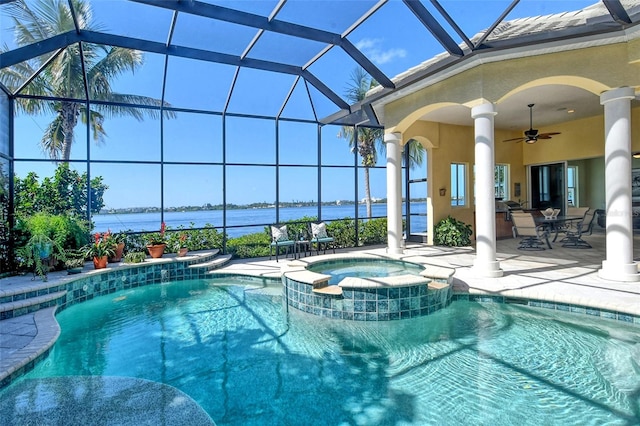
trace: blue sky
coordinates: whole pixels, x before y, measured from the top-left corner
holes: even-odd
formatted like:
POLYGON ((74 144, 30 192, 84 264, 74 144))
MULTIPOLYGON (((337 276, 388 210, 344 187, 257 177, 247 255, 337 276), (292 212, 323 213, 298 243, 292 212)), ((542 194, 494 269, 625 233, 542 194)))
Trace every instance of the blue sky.
MULTIPOLYGON (((366 23, 349 34, 348 39, 371 59, 388 77, 392 77, 442 52, 442 48, 400 0, 390 0, 366 23)), ((165 100, 175 107, 220 111, 228 96, 235 67, 171 57, 168 68, 165 100)), ((280 165, 301 164, 280 169, 281 201, 317 201, 316 132, 314 125, 280 122, 280 165)), ((222 160, 222 124, 218 115, 179 113, 177 118, 164 121, 164 161, 217 162, 222 160)), ((90 144, 91 159, 150 161, 159 161, 160 121, 149 119, 139 122, 130 118, 111 118, 104 123, 108 136, 104 145, 90 144)), ((160 206, 159 165, 98 165, 92 167, 91 174, 103 176, 110 189, 105 195, 106 207, 160 206)), ((295 76, 242 69, 229 104, 228 112, 273 116, 280 110, 295 81, 295 76)), ((165 42, 171 14, 168 10, 151 8, 134 3, 101 0, 93 2, 94 18, 113 33, 165 42)), ((204 165, 165 166, 165 207, 222 203, 221 167, 204 165)), ((271 121, 233 118, 227 124, 227 163, 275 163, 275 127, 271 121)), ((239 55, 255 34, 255 30, 230 24, 210 25, 201 18, 180 14, 173 39, 174 43, 239 55)), ((287 3, 276 18, 305 25, 318 25, 328 31, 342 33, 357 16, 369 9, 376 2, 361 0, 322 2, 295 0, 287 3)), ((227 172, 227 203, 275 202, 275 172, 273 167, 262 166, 248 168, 230 166, 227 172)), ((441 4, 469 37, 492 24, 511 1, 442 1, 441 4)), ((315 42, 302 42, 286 36, 268 35, 259 40, 249 57, 282 61, 296 65, 306 64, 324 46, 315 42)), ((133 75, 124 75, 112 83, 114 91, 161 98, 164 56, 146 53, 144 66, 133 75)), ((355 64, 341 49, 333 48, 322 58, 310 66, 309 70, 340 96, 344 95, 355 64)), ((51 117, 20 115, 15 120, 16 158, 44 158, 39 148, 39 140, 51 117)), ((337 111, 337 107, 311 87, 312 107, 301 79, 295 87, 283 112, 284 117, 312 119, 314 111, 321 118, 337 111)), ((322 169, 323 201, 354 198, 352 170, 330 167, 322 169)), ((339 127, 328 126, 323 130, 322 163, 337 166, 354 164, 347 142, 337 137, 339 127)), ((594 1, 545 1, 523 0, 507 18, 541 15, 583 8, 594 1)), ((16 172, 22 177, 30 170, 36 170, 40 176, 51 175, 55 166, 50 163, 16 163, 16 172)), ((385 170, 373 170, 371 180, 372 196, 383 198, 386 192, 385 170)), ((72 159, 85 158, 87 150, 85 127, 77 126, 72 159)), ((267 15, 277 2, 273 0, 238 3, 245 11, 267 15)), ((2 19, 2 37, 11 47, 6 21, 2 19)), ((358 198, 364 197, 361 177, 358 198)), ((233 2, 207 1, 225 6, 233 2)), ((429 1, 424 6, 437 15, 429 1)), ((413 174, 426 176, 426 168, 413 174)), ((84 165, 73 166, 82 172, 84 165)))

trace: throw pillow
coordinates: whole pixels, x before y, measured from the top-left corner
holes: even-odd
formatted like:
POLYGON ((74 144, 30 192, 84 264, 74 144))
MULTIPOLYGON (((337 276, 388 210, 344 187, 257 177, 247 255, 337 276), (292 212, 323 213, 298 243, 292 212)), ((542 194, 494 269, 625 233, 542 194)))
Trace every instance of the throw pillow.
POLYGON ((289 239, 288 235, 287 226, 288 225, 283 225, 283 226, 279 228, 274 226, 271 226, 272 239, 275 242, 285 241, 289 239))
POLYGON ((311 225, 313 238, 326 238, 328 237, 325 223, 322 223, 318 224, 312 223, 311 225))

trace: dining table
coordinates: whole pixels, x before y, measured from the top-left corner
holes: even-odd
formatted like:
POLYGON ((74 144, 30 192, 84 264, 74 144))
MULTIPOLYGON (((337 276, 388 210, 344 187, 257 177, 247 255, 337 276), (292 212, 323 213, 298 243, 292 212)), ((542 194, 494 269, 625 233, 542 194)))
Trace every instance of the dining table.
POLYGON ((554 237, 552 242, 555 242, 557 238, 559 233, 564 229, 573 221, 578 221, 583 219, 583 216, 568 215, 564 216, 549 217, 539 216, 534 216, 534 219, 537 225, 541 225, 546 227, 550 234, 555 233, 554 237))

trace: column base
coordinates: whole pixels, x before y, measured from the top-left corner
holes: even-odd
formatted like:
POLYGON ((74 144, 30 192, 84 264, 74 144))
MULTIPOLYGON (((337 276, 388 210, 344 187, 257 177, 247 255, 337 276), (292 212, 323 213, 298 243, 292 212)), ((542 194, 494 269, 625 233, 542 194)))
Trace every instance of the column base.
POLYGON ((602 263, 602 269, 598 269, 598 276, 603 279, 614 281, 627 282, 636 282, 640 281, 640 275, 638 272, 638 267, 637 262, 634 262, 626 264, 619 264, 604 260, 602 263))
POLYGON ((474 273, 482 277, 491 278, 497 278, 503 276, 503 271, 500 267, 499 261, 493 261, 487 262, 476 259, 472 268, 471 269, 474 273))
POLYGON ((386 252, 391 255, 399 255, 403 254, 404 251, 402 247, 387 247, 386 252))

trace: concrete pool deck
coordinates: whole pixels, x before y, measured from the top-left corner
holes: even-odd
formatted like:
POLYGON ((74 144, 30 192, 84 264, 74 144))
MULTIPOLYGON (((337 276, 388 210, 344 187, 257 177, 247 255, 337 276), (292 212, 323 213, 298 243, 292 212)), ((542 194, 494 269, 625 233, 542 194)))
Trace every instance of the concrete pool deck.
MULTIPOLYGON (((420 263, 456 269, 453 278, 454 294, 499 296, 511 299, 530 299, 565 306, 575 305, 605 311, 609 314, 632 317, 630 322, 640 323, 640 283, 628 283, 609 281, 599 278, 597 273, 605 256, 605 238, 603 232, 599 232, 585 238, 592 244, 593 249, 569 249, 555 243, 552 250, 536 251, 522 251, 517 249, 519 239, 506 239, 497 241, 497 256, 505 275, 499 278, 482 278, 475 275, 472 267, 476 256, 473 248, 459 248, 437 247, 408 243, 404 254, 394 257, 409 261, 420 259, 420 263)), ((56 309, 52 308, 0 321, 0 377, 5 377, 16 369, 11 367, 20 359, 33 360, 47 349, 43 347, 55 340, 59 331, 54 315, 56 309)), ((290 267, 293 259, 282 259, 278 262, 264 258, 234 260, 215 272, 277 278, 290 267)), ((28 275, 0 279, 0 296, 20 290, 26 292, 43 286, 43 282, 28 275)), ((340 250, 335 256, 363 253, 376 256, 386 256, 384 247, 368 247, 364 249, 340 250)), ((66 272, 50 273, 46 285, 70 279, 66 272)), ((640 259, 640 236, 635 236, 634 259, 640 259)), ((0 305, 0 313, 9 308, 0 305)), ((108 267, 118 269, 118 265, 108 267)))

